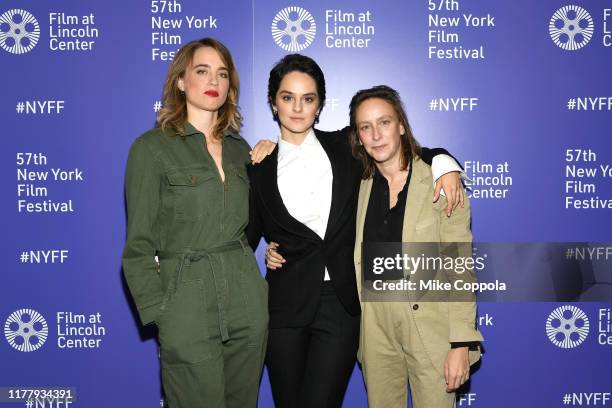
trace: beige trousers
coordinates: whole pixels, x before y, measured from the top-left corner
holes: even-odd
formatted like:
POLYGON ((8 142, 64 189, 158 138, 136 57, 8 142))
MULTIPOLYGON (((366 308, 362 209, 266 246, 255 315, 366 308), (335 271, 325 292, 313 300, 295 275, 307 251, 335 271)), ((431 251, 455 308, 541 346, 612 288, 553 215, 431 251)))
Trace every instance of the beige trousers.
POLYGON ((413 408, 455 408, 455 393, 447 393, 443 366, 434 363, 426 352, 410 309, 411 305, 406 302, 363 302, 362 307, 362 347, 360 351, 363 373, 367 390, 369 408, 407 408, 407 386, 410 386, 413 408))

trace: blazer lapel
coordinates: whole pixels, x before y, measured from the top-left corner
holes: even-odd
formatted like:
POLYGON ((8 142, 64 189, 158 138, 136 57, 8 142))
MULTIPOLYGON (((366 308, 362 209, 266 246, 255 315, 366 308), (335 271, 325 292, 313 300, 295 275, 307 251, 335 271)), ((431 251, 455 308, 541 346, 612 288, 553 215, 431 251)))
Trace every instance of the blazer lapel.
POLYGON ((346 175, 350 174, 350 169, 345 168, 344 154, 337 151, 337 146, 330 142, 329 138, 323 135, 315 129, 315 134, 319 142, 327 155, 331 165, 333 177, 332 186, 332 195, 330 208, 326 230, 325 239, 333 235, 335 226, 341 218, 344 201, 348 198, 345 189, 350 188, 350 182, 345 179, 346 175))
POLYGON ((407 199, 405 209, 402 233, 402 242, 414 242, 416 226, 419 215, 428 195, 429 185, 432 181, 431 173, 422 160, 418 159, 412 161, 412 179, 408 188, 407 199))
POLYGON ((279 191, 277 177, 278 151, 278 145, 266 160, 259 164, 261 170, 258 174, 257 180, 258 188, 261 200, 268 210, 268 214, 278 226, 286 230, 302 237, 315 240, 322 240, 316 233, 293 217, 285 206, 279 191))
MULTIPOLYGON (((428 183, 432 182, 431 173, 420 159, 412 162, 413 170, 412 179, 408 188, 407 200, 405 208, 403 228, 402 231, 402 242, 409 242, 414 239, 415 231, 419 215, 426 200, 420 199, 418 197, 427 197, 429 187, 428 183)), ((356 225, 356 242, 359 247, 363 240, 363 233, 368 204, 373 183, 373 179, 369 178, 361 181, 358 201, 356 225)), ((361 253, 361 248, 355 247, 356 253, 361 253)))

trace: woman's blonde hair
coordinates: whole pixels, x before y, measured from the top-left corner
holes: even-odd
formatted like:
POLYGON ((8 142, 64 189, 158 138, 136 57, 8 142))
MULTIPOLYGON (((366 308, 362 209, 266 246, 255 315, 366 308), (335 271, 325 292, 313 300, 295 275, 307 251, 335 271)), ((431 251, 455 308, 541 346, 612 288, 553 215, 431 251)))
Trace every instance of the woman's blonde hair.
POLYGON ((238 108, 239 88, 239 77, 232 57, 227 47, 217 40, 212 38, 203 38, 186 44, 178 51, 169 67, 168 73, 164 84, 162 97, 163 107, 157 116, 157 126, 165 130, 169 127, 179 134, 184 133, 184 126, 187 119, 187 109, 185 93, 178 88, 178 81, 183 78, 188 67, 192 62, 195 52, 202 47, 210 47, 216 50, 228 70, 229 78, 229 89, 226 101, 218 110, 218 117, 212 135, 219 138, 225 130, 239 132, 242 124, 242 118, 238 108))

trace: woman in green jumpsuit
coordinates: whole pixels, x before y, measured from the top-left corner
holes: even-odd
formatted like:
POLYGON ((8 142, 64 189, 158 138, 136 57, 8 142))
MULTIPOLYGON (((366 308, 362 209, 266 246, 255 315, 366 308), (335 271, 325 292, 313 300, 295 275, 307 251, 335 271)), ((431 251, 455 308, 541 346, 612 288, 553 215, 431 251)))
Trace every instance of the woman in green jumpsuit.
POLYGON ((249 146, 239 134, 241 119, 237 109, 238 77, 232 58, 227 48, 214 39, 207 38, 186 44, 178 53, 170 66, 163 93, 164 106, 158 118, 157 127, 140 136, 131 147, 126 170, 127 239, 123 254, 123 268, 126 279, 143 325, 154 323, 158 326, 161 357, 162 380, 167 403, 171 408, 224 407, 256 407, 267 333, 267 284, 261 275, 255 258, 245 238, 244 230, 248 222, 249 184, 245 166, 249 163, 249 146))

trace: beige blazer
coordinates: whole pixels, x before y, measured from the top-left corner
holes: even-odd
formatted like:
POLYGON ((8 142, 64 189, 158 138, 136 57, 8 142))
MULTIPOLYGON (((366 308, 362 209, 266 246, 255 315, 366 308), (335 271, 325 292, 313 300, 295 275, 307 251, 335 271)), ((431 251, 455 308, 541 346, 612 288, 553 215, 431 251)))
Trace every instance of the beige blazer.
MULTIPOLYGON (((408 190, 402 235, 403 242, 472 242, 470 227, 470 207, 466 197, 465 207, 458 206, 450 218, 445 215, 446 199, 442 196, 437 203, 433 203, 433 184, 431 168, 417 157, 413 162, 412 176, 408 190)), ((483 341, 483 339, 475 324, 476 314, 476 302, 401 302, 413 315, 423 344, 434 365, 443 367, 451 342, 483 341)), ((363 302, 361 290, 361 256, 364 224, 372 185, 372 178, 361 181, 358 201, 354 258, 357 283, 362 309, 361 321, 362 325, 361 332, 367 331, 368 309, 369 302, 363 302)), ((480 359, 480 350, 469 352, 470 365, 480 359)), ((360 335, 360 350, 358 357, 360 361, 364 337, 360 335)), ((457 278, 455 272, 448 275, 449 280, 457 278)))

